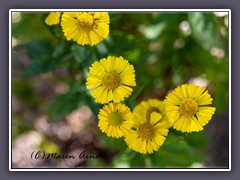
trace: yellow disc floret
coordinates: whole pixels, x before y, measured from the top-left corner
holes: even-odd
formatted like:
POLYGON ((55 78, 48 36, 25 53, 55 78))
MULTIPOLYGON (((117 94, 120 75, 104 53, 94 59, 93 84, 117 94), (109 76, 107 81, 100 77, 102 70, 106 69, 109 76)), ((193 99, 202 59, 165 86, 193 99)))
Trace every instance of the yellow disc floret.
POLYGON ((195 115, 198 109, 198 106, 195 100, 191 99, 185 99, 180 102, 180 106, 179 111, 180 111, 182 115, 187 116, 191 116, 195 115))
POLYGON ((84 14, 79 15, 77 23, 79 30, 87 31, 91 31, 93 28, 94 24, 94 20, 92 15, 86 13, 82 13, 84 14))
POLYGON ((120 84, 120 79, 119 75, 115 72, 113 71, 111 71, 107 73, 103 76, 102 83, 105 87, 106 88, 111 90, 117 88, 120 84))
POLYGON ((121 124, 122 124, 123 120, 121 116, 118 112, 112 112, 109 116, 109 118, 108 116, 109 124, 113 126, 117 126, 121 124))
POLYGON ((139 136, 143 139, 148 140, 152 139, 154 136, 154 129, 153 125, 152 125, 148 123, 144 123, 146 124, 142 124, 138 129, 138 132, 139 136))

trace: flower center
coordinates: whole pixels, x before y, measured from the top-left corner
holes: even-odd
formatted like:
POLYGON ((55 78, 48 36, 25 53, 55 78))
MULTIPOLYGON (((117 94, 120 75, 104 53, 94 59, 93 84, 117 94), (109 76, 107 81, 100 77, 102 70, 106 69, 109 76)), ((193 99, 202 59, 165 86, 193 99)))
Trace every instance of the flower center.
POLYGON ((191 99, 185 99, 180 102, 180 107, 179 109, 183 116, 187 116, 188 117, 193 115, 196 114, 197 110, 198 110, 198 106, 195 100, 191 99))
POLYGON ((93 17, 92 15, 88 15, 90 14, 83 12, 85 13, 83 13, 79 16, 77 20, 78 20, 77 22, 79 29, 85 31, 89 31, 93 29, 94 22, 93 17))
POLYGON ((123 121, 123 120, 120 114, 116 112, 112 112, 108 117, 109 124, 113 126, 117 126, 121 124, 123 121))
POLYGON ((116 72, 110 71, 111 72, 107 72, 104 76, 102 80, 102 84, 108 89, 112 89, 110 90, 117 88, 119 86, 120 82, 120 78, 118 74, 116 72))
POLYGON ((156 107, 152 107, 148 108, 148 109, 146 113, 146 117, 147 121, 150 121, 150 117, 153 112, 155 112, 160 113, 159 109, 156 107))
POLYGON ((139 136, 143 139, 148 140, 152 139, 154 136, 154 132, 155 134, 154 128, 151 124, 147 123, 144 124, 143 124, 138 128, 138 132, 139 136))

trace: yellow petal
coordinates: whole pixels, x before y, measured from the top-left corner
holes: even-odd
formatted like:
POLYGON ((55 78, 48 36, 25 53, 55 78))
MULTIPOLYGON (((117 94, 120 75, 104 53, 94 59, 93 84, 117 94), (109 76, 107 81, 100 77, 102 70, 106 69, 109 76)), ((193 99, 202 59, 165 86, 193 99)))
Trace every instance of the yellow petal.
POLYGON ((189 128, 189 132, 195 131, 196 132, 203 130, 203 128, 199 123, 195 117, 192 117, 191 120, 191 124, 189 128))
POLYGON ((205 89, 205 88, 199 86, 193 85, 195 84, 190 84, 189 86, 188 93, 190 98, 193 98, 198 99, 202 94, 205 89))
POLYGON ((92 76, 94 75, 89 75, 89 77, 87 79, 86 85, 87 89, 90 89, 95 88, 102 84, 100 79, 96 77, 92 76))
POLYGON ((105 88, 102 86, 99 87, 95 89, 91 92, 90 92, 93 97, 97 98, 101 96, 105 88))
POLYGON ((60 22, 60 18, 61 14, 60 12, 53 12, 49 13, 49 14, 45 20, 45 23, 50 26, 53 25, 55 25, 59 23, 60 22))
MULTIPOLYGON (((178 119, 173 125, 173 127, 177 130, 178 130, 182 131, 182 128, 184 124, 185 118, 182 117, 178 119)), ((184 132, 185 131, 183 131, 183 132, 184 132)))
POLYGON ((211 104, 213 99, 211 98, 207 91, 205 93, 200 96, 197 100, 197 104, 200 105, 207 105, 211 104))
POLYGON ((168 106, 169 104, 172 105, 179 105, 180 103, 180 99, 173 93, 171 93, 167 96, 166 103, 168 106))
POLYGON ((153 125, 159 121, 162 117, 162 115, 156 112, 155 112, 151 113, 150 117, 151 115, 150 119, 150 123, 153 125))
POLYGON ((135 74, 132 74, 125 76, 122 78, 121 77, 121 82, 126 85, 132 86, 136 86, 135 78, 135 74))

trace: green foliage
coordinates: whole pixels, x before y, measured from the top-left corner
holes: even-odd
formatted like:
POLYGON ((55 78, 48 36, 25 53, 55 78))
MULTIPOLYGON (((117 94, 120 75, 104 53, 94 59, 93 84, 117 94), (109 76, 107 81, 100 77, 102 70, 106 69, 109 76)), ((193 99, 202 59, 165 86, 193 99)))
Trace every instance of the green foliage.
MULTIPOLYGON (((96 118, 100 107, 94 100, 85 86, 89 68, 94 61, 110 56, 122 56, 134 65, 136 76, 137 86, 133 88, 133 94, 124 101, 132 110, 142 99, 153 97, 163 100, 168 92, 181 84, 186 83, 193 78, 204 78, 209 82, 208 87, 218 114, 226 112, 228 105, 228 76, 229 72, 228 47, 228 29, 224 23, 224 17, 216 17, 213 13, 205 12, 194 12, 172 13, 163 12, 145 13, 125 13, 111 12, 110 17, 110 34, 104 41, 92 47, 88 46, 81 46, 72 41, 66 41, 59 24, 49 27, 43 22, 47 14, 39 13, 21 13, 21 21, 12 24, 12 36, 18 40, 18 45, 12 49, 26 55, 31 61, 29 66, 22 71, 22 77, 14 77, 12 81, 12 92, 28 107, 34 108, 48 104, 44 110, 50 117, 52 121, 57 122, 73 111, 83 106, 90 107, 96 118), (49 72, 54 78, 53 83, 64 83, 70 88, 66 92, 53 95, 44 103, 31 85, 33 76, 37 77, 49 72), (186 34, 180 27, 183 22, 189 25, 190 33, 186 34), (223 55, 218 56, 211 53, 214 48, 220 49, 223 55)), ((186 135, 170 128, 170 133, 162 147, 156 152, 150 155, 143 155, 129 149, 123 139, 114 139, 100 133, 97 140, 105 146, 108 150, 117 154, 110 163, 100 161, 91 161, 89 165, 99 167, 103 166, 116 167, 135 167, 160 168, 188 167, 197 162, 202 163, 207 159, 205 150, 209 143, 205 135, 205 131, 186 135)), ((16 112, 13 117, 13 122, 18 129, 13 133, 13 139, 30 128, 16 112)), ((41 148, 47 150, 49 145, 53 149, 61 151, 47 140, 42 143, 41 148)))
POLYGON ((15 23, 12 23, 12 35, 19 40, 23 42, 31 41, 34 39, 48 39, 54 41, 56 40, 55 35, 50 32, 44 21, 44 20, 47 14, 40 13, 36 13, 26 12, 25 13, 21 13, 20 17, 21 17, 19 21, 15 23))
POLYGON ((188 20, 189 18, 190 25, 192 29, 193 33, 193 37, 200 43, 203 48, 207 50, 211 50, 212 47, 216 47, 223 48, 223 41, 221 40, 221 36, 217 26, 219 25, 216 22, 216 17, 211 13, 207 13, 195 12, 193 13, 189 13, 188 20))
POLYGON ((30 65, 23 73, 23 77, 27 77, 44 73, 55 70, 56 68, 60 66, 61 61, 65 58, 66 50, 68 48, 66 43, 61 43, 57 45, 53 46, 50 41, 38 40, 32 40, 32 41, 22 44, 19 45, 14 48, 14 50, 22 52, 25 52, 28 57, 32 61, 30 65))
POLYGON ((205 139, 203 133, 200 133, 196 135, 196 133, 191 133, 191 134, 184 135, 188 137, 180 136, 176 136, 172 134, 169 134, 162 148, 152 156, 151 157, 152 160, 155 167, 159 166, 166 167, 186 167, 191 165, 192 163, 197 162, 201 163, 205 160, 206 160, 204 156, 204 149, 206 146, 206 142, 201 141, 201 139, 205 139), (200 143, 196 140, 199 140, 200 138, 200 143), (197 142, 199 143, 197 144, 193 144, 197 142))
POLYGON ((139 168, 143 167, 154 168, 165 168, 163 167, 173 168, 190 167, 194 163, 198 162, 199 163, 203 163, 206 158, 204 154, 204 150, 206 147, 207 143, 202 141, 205 137, 204 132, 200 133, 196 133, 188 134, 183 136, 179 135, 170 134, 163 145, 159 150, 150 155, 142 154, 136 152, 129 149, 127 149, 120 154, 120 155, 115 158, 113 164, 116 168, 120 164, 126 167, 132 167, 139 168))
POLYGON ((137 98, 143 90, 145 87, 145 85, 141 85, 143 86, 140 86, 135 90, 133 92, 131 96, 132 97, 130 97, 126 100, 126 104, 132 109, 137 105, 137 98))
POLYGON ((126 142, 125 144, 124 138, 114 138, 110 137, 105 134, 101 134, 98 139, 100 143, 107 143, 105 144, 109 147, 108 148, 114 151, 120 151, 120 152, 125 150, 127 147, 126 142))
POLYGON ((39 102, 40 100, 38 96, 36 94, 32 87, 31 81, 29 80, 23 80, 15 79, 13 80, 12 81, 12 89, 15 95, 25 104, 31 107, 35 107, 39 102))
POLYGON ((79 108, 86 104, 91 108, 94 113, 98 113, 96 112, 98 109, 98 105, 94 103, 93 104, 93 99, 85 92, 86 90, 84 86, 83 88, 83 84, 79 84, 81 83, 77 84, 74 84, 66 94, 61 94, 54 97, 49 103, 49 105, 48 110, 52 120, 54 121, 58 121, 66 115, 79 108))
POLYGON ((12 139, 14 142, 16 138, 17 140, 17 136, 18 137, 23 133, 27 131, 31 130, 31 126, 26 122, 25 123, 24 118, 16 114, 14 114, 12 118, 12 130, 13 128, 12 135, 12 139))

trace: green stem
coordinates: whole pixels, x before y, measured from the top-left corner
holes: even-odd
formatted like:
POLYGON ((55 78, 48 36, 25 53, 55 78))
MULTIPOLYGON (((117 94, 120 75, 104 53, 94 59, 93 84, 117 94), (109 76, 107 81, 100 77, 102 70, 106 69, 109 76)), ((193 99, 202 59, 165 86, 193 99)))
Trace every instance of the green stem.
POLYGON ((97 48, 95 47, 97 46, 92 46, 90 49, 97 59, 100 59, 100 55, 97 48))

